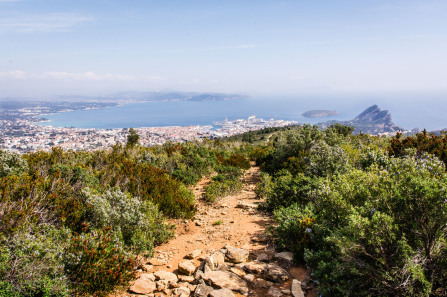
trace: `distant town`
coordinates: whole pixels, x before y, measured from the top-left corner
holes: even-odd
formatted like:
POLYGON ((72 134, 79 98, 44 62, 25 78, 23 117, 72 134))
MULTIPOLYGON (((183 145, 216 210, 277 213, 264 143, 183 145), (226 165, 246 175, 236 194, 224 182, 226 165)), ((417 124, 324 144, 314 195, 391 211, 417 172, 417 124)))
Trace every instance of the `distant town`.
MULTIPOLYGON (((42 150, 48 150, 56 146, 69 150, 84 150, 88 151, 110 147, 118 143, 126 144, 128 128, 110 129, 102 129, 42 126, 37 123, 45 119, 45 114, 81 109, 102 108, 113 104, 108 103, 86 102, 76 103, 64 102, 60 103, 44 102, 34 102, 30 103, 18 102, 0 102, 0 148, 7 150, 21 153, 42 150)), ((168 141, 182 142, 207 138, 217 138, 224 137, 269 127, 282 127, 297 124, 297 122, 271 119, 267 120, 252 115, 246 119, 228 120, 212 123, 215 125, 199 126, 141 127, 135 129, 140 137, 140 145, 149 146, 162 144, 168 141)))

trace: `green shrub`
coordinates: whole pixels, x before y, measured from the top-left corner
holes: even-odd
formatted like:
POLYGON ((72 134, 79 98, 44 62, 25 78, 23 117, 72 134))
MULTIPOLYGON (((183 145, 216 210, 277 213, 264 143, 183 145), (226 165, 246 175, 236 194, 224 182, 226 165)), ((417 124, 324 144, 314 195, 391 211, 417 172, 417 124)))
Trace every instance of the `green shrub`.
POLYGON ((27 162, 23 159, 22 160, 21 156, 15 153, 10 153, 6 151, 0 149, 0 177, 4 177, 10 175, 19 175, 27 171, 28 170, 28 166, 27 162))
POLYGON ((274 219, 277 224, 276 228, 271 228, 270 232, 275 240, 278 250, 293 251, 295 261, 302 262, 304 258, 304 252, 306 248, 308 248, 311 242, 312 228, 316 217, 312 209, 308 208, 303 208, 296 204, 286 207, 280 208, 274 212, 274 219))
POLYGON ((83 234, 73 236, 70 246, 66 250, 64 256, 65 272, 71 282, 73 293, 83 296, 91 295, 96 296, 105 296, 113 292, 119 288, 127 285, 131 280, 135 278, 134 269, 137 264, 136 259, 127 254, 124 250, 117 238, 110 230, 104 229, 99 231, 94 231, 88 234, 82 233, 83 234))
POLYGON ((58 230, 50 225, 40 225, 25 230, 21 230, 15 233, 14 236, 8 239, 3 239, 0 248, 0 290, 1 296, 69 296, 69 283, 64 274, 62 257, 65 249, 68 246, 70 238, 70 231, 64 229, 58 230))
POLYGON ((312 200, 314 195, 313 192, 318 186, 320 182, 319 178, 307 176, 303 174, 292 175, 291 173, 286 170, 282 170, 276 175, 274 181, 266 181, 260 184, 257 190, 257 192, 265 191, 266 199, 265 205, 267 209, 274 210, 283 207, 287 207, 293 204, 298 204, 304 206, 312 200))
POLYGON ((110 227, 128 247, 136 253, 144 253, 151 255, 155 244, 159 244, 166 241, 172 234, 170 226, 166 225, 163 218, 156 205, 149 201, 143 201, 128 194, 121 192, 117 187, 102 194, 94 194, 92 191, 84 190, 85 199, 88 206, 87 217, 92 227, 99 229, 110 227))
POLYGON ((214 202, 220 198, 236 193, 242 190, 243 186, 242 182, 239 180, 225 180, 221 182, 219 181, 212 181, 205 189, 204 198, 209 202, 214 202))

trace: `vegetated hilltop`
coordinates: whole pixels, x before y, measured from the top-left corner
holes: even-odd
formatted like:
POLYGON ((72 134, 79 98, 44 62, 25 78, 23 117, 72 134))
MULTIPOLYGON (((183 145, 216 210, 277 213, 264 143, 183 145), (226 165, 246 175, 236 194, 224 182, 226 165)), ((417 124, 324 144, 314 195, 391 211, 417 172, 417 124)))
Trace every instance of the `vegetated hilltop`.
POLYGON ((413 136, 380 137, 364 134, 352 135, 353 127, 335 124, 324 130, 308 125, 265 130, 253 135, 253 141, 208 140, 181 144, 169 143, 161 146, 143 147, 138 145, 138 135, 131 133, 126 146, 116 145, 112 149, 92 152, 71 152, 55 148, 50 152, 39 152, 20 155, 0 151, 0 296, 36 296, 105 295, 127 285, 135 276, 135 268, 142 266, 137 255, 151 255, 155 246, 170 239, 173 233, 167 218, 194 218, 196 211, 194 197, 189 186, 194 185, 204 176, 212 177, 210 183, 204 190, 204 199, 211 204, 226 195, 240 190, 242 171, 250 167, 250 160, 256 161, 263 171, 255 193, 267 200, 262 209, 272 213, 275 221, 268 230, 279 250, 292 251, 297 263, 304 263, 312 269, 312 278, 323 296, 445 296, 447 279, 447 179, 445 163, 447 159, 447 136, 424 133, 413 136))
POLYGON ((391 115, 387 110, 381 110, 377 105, 373 105, 365 110, 361 113, 354 119, 349 121, 327 121, 329 122, 318 124, 323 128, 327 127, 335 123, 339 123, 343 125, 351 126, 355 127, 354 134, 361 133, 371 134, 375 135, 380 133, 391 132, 397 132, 405 129, 393 123, 391 115))

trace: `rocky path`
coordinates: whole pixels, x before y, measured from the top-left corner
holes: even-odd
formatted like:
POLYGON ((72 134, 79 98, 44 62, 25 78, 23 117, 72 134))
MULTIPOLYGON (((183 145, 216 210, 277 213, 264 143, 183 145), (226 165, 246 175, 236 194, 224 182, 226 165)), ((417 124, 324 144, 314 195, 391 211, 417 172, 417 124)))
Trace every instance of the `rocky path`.
POLYGON ((275 253, 274 247, 265 234, 266 227, 271 224, 271 216, 257 210, 257 205, 263 201, 256 197, 254 190, 259 180, 260 171, 258 167, 252 167, 244 173, 244 187, 241 193, 225 197, 212 204, 204 202, 201 198, 205 186, 209 183, 209 179, 204 179, 193 189, 197 199, 198 212, 193 220, 176 220, 177 229, 175 238, 157 248, 153 258, 148 260, 141 270, 139 279, 132 284, 128 292, 119 296, 215 296, 316 296, 308 284, 308 273, 303 267, 293 267, 290 253, 275 253))

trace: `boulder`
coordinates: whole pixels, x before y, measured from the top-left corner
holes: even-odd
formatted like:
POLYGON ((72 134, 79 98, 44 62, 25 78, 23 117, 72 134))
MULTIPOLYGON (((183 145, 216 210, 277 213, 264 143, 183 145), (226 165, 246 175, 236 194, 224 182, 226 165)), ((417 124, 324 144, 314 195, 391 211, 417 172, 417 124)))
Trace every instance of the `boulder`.
POLYGON ((273 259, 277 261, 279 263, 286 268, 290 268, 293 264, 293 254, 290 252, 282 252, 280 253, 276 253, 273 257, 273 259))
POLYGON ((170 272, 162 271, 158 271, 154 273, 154 275, 156 280, 166 280, 170 283, 168 284, 173 284, 177 282, 178 280, 178 278, 174 273, 170 272))
POLYGON ((187 282, 190 283, 194 282, 195 279, 194 276, 180 275, 178 275, 178 277, 179 281, 183 282, 187 282))
POLYGON ((261 262, 253 261, 255 262, 250 262, 245 264, 243 267, 244 270, 250 273, 257 274, 263 273, 268 265, 269 264, 266 264, 261 262))
POLYGON ((208 294, 214 290, 212 287, 211 287, 204 284, 198 284, 194 292, 194 297, 206 297, 210 295, 208 294))
POLYGON ((217 251, 213 253, 205 258, 203 265, 204 265, 203 271, 206 272, 210 270, 212 271, 216 270, 219 266, 224 264, 225 262, 225 258, 224 254, 219 251, 217 251))
POLYGON ((264 274, 266 278, 266 279, 270 280, 274 282, 283 282, 289 279, 289 275, 287 271, 279 266, 275 264, 269 264, 271 265, 267 265, 266 269, 264 270, 264 274))
POLYGON ((169 288, 171 284, 168 280, 164 279, 162 280, 160 280, 156 281, 156 286, 158 291, 162 291, 168 289, 169 289, 169 288))
POLYGON ((202 252, 202 250, 198 249, 195 250, 186 255, 186 258, 189 259, 194 259, 200 256, 202 252))
POLYGON ((249 252, 248 250, 239 248, 234 248, 230 246, 226 246, 227 251, 226 256, 229 262, 236 263, 243 263, 247 261, 248 260, 249 252))
POLYGON ((291 292, 292 296, 295 297, 305 297, 303 290, 302 290, 300 281, 293 279, 292 283, 291 292))
POLYGON ((144 278, 144 273, 139 279, 134 282, 134 283, 129 289, 130 292, 136 294, 142 294, 144 295, 149 294, 156 290, 156 285, 154 281, 149 278, 145 277, 144 278))
POLYGON ((190 289, 186 287, 180 287, 172 290, 171 296, 178 297, 189 297, 191 293, 190 289))
POLYGON ((214 290, 208 295, 211 297, 235 297, 234 293, 229 289, 225 288, 224 289, 214 290))
POLYGON ((227 288, 244 294, 248 293, 247 283, 242 279, 238 276, 230 272, 226 271, 211 271, 204 274, 203 278, 207 284, 217 288, 227 288))
POLYGON ((187 275, 191 275, 195 272, 196 268, 193 261, 189 260, 187 260, 180 263, 179 262, 178 268, 179 272, 184 274, 187 275))
POLYGON ((259 262, 267 262, 269 261, 269 257, 266 253, 262 253, 258 255, 256 260, 259 262))

